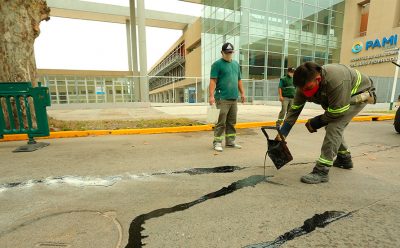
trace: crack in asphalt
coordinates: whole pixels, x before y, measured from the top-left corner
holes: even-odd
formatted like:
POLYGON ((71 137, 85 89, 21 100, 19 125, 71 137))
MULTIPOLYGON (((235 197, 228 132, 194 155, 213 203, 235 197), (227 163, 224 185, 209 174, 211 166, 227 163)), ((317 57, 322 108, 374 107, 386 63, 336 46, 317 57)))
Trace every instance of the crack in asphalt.
POLYGON ((144 174, 124 176, 119 175, 115 176, 98 177, 80 176, 75 176, 71 175, 65 176, 48 177, 44 179, 34 179, 21 182, 15 182, 0 184, 0 193, 13 188, 18 188, 31 187, 35 185, 42 184, 48 185, 61 184, 66 184, 74 186, 82 187, 87 186, 99 186, 108 187, 114 185, 116 182, 124 180, 129 180, 141 178, 147 178, 153 176, 167 175, 180 174, 199 175, 215 173, 231 173, 240 170, 246 169, 248 167, 230 166, 218 166, 220 167, 202 168, 193 168, 179 171, 165 172, 157 172, 149 174, 144 174))
MULTIPOLYGON (((372 203, 354 210, 347 213, 342 211, 327 211, 321 214, 317 214, 310 218, 304 221, 303 226, 295 228, 285 233, 274 240, 245 246, 242 248, 277 248, 289 241, 314 231, 317 227, 320 228, 324 228, 331 223, 342 219, 347 217, 351 217, 355 213, 373 206, 394 196, 393 194, 382 198, 373 202, 372 203)), ((395 192, 395 194, 400 192, 395 192)))
POLYGON ((139 248, 146 245, 142 243, 142 239, 149 236, 144 236, 140 233, 145 230, 142 226, 144 225, 146 221, 151 219, 160 217, 164 215, 176 212, 183 211, 193 206, 214 198, 217 198, 234 192, 240 189, 247 187, 254 187, 258 184, 262 182, 268 182, 267 178, 264 175, 256 175, 234 182, 228 186, 216 191, 203 196, 193 201, 176 205, 172 207, 157 209, 145 214, 142 214, 134 218, 131 223, 129 229, 129 234, 128 243, 124 248, 139 248))

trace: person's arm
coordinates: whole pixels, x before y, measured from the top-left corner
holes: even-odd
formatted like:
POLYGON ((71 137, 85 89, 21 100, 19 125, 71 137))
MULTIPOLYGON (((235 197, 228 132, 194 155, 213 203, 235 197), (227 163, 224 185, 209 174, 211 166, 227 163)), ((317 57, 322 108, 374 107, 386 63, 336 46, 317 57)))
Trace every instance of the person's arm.
POLYGON ((311 128, 310 133, 313 129, 314 133, 317 130, 342 117, 346 114, 350 107, 351 91, 351 84, 343 80, 339 85, 334 88, 328 90, 328 102, 329 106, 322 115, 317 116, 311 119, 307 123, 311 128))
POLYGON ((215 100, 214 96, 216 87, 219 74, 219 67, 217 63, 218 62, 214 62, 211 67, 210 77, 209 92, 209 104, 211 105, 215 104, 215 100))
POLYGON ((215 100, 214 95, 216 84, 216 80, 215 78, 211 78, 210 80, 209 89, 209 104, 211 105, 215 104, 215 100))
POLYGON ((280 88, 278 88, 279 99, 282 103, 284 99, 283 98, 282 93, 282 89, 280 88))
POLYGON ((241 102, 244 103, 246 99, 245 98, 245 93, 243 87, 242 81, 241 78, 238 82, 238 87, 241 97, 241 102))
POLYGON ((284 99, 283 98, 282 93, 283 81, 281 78, 279 84, 278 89, 278 93, 279 101, 283 102, 284 99))
POLYGON ((296 94, 294 98, 293 103, 288 111, 287 115, 282 126, 280 130, 283 136, 288 137, 286 136, 290 133, 291 129, 297 120, 306 102, 306 99, 299 89, 296 89, 296 94))

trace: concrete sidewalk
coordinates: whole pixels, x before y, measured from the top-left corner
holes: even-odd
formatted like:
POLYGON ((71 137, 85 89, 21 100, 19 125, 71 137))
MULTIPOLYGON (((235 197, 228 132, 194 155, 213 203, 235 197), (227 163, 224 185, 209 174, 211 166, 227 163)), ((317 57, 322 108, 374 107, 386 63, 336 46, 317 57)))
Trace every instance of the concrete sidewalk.
MULTIPOLYGON (((47 110, 50 117, 61 120, 130 120, 153 119, 188 118, 202 122, 206 122, 207 104, 153 104, 150 106, 146 105, 116 104, 103 104, 87 106, 78 104, 78 105, 71 104, 67 106, 52 106, 47 110)), ((278 102, 272 102, 268 105, 260 105, 238 104, 238 122, 255 122, 276 121, 278 114, 280 110, 280 106, 278 102)), ((323 113, 323 111, 320 106, 311 103, 307 103, 305 108, 301 114, 300 119, 307 119, 323 113)), ((359 115, 383 115, 377 110, 383 110, 373 106, 367 106, 365 110, 359 115)), ((382 109, 387 110, 386 105, 382 105, 382 109)))

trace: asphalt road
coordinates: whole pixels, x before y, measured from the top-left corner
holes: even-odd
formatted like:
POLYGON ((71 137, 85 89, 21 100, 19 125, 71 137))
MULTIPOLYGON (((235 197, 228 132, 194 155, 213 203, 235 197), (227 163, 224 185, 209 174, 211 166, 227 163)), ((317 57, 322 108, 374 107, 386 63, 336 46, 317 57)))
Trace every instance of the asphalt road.
POLYGON ((266 169, 267 181, 263 176, 263 165, 266 146, 266 141, 259 129, 239 130, 238 143, 244 146, 241 150, 226 149, 220 154, 211 149, 212 132, 204 132, 177 134, 110 136, 49 140, 51 145, 33 153, 12 153, 13 148, 25 142, 9 142, 0 144, 0 246, 5 248, 26 247, 141 247, 143 243, 148 247, 277 247, 383 247, 400 247, 400 134, 395 133, 391 120, 384 122, 351 123, 344 134, 351 148, 355 167, 352 171, 335 168, 330 171, 330 182, 319 185, 307 185, 300 182, 299 177, 310 172, 319 153, 324 131, 310 135, 302 124, 296 125, 288 138, 288 144, 295 160, 278 171, 268 159, 266 169))

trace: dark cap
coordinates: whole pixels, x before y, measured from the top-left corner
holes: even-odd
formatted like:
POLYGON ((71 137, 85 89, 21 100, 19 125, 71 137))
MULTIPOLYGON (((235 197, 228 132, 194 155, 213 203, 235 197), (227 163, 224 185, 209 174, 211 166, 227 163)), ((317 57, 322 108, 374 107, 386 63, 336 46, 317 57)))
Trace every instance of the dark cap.
POLYGON ((289 72, 287 73, 292 73, 296 70, 295 69, 294 67, 288 67, 287 71, 289 72))
POLYGON ((222 49, 222 51, 230 52, 234 51, 234 47, 231 43, 227 42, 228 43, 223 44, 222 49))

